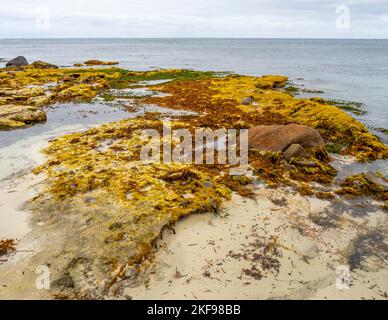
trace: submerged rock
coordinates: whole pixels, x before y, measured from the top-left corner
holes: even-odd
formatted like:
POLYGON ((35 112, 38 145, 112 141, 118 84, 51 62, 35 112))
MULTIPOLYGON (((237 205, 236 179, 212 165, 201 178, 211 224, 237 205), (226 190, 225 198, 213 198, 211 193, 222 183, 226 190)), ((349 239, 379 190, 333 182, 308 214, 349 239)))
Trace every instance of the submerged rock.
POLYGON ((89 61, 85 61, 84 64, 88 66, 104 65, 107 66, 112 65, 116 65, 120 63, 116 61, 108 61, 92 60, 87 60, 89 61))
POLYGON ((283 151, 293 144, 298 144, 304 147, 310 148, 323 147, 325 144, 323 139, 318 131, 309 127, 301 125, 292 124, 290 125, 261 125, 249 129, 249 147, 254 150, 263 151, 283 151))
POLYGON ((28 65, 28 62, 25 57, 21 56, 19 56, 7 62, 6 67, 17 67, 24 66, 28 65))

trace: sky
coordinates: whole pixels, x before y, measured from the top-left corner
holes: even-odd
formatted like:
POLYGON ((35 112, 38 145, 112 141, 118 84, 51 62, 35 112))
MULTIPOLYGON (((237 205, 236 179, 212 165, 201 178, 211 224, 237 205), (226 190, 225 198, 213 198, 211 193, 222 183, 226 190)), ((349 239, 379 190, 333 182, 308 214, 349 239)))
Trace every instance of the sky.
POLYGON ((388 39, 388 0, 246 0, 104 0, 56 0, 44 1, 18 0, 14 1, 0 0, 0 38, 59 38, 124 37, 128 38, 191 37, 258 38, 381 38, 388 39))

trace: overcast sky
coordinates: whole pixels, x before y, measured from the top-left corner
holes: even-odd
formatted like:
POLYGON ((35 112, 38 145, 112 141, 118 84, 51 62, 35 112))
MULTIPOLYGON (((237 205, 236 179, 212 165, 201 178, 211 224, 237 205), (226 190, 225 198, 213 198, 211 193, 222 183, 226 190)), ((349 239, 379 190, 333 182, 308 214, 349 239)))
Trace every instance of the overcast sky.
POLYGON ((13 0, 0 0, 0 38, 59 37, 266 37, 329 38, 388 38, 388 0, 349 0, 345 1, 327 0, 125 0, 52 0, 48 1, 13 0))

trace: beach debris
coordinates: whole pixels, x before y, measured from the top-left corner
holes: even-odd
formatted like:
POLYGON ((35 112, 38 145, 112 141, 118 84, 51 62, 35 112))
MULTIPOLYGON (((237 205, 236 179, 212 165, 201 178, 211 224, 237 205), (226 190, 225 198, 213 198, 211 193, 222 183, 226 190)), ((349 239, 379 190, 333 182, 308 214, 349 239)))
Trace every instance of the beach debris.
MULTIPOLYGON (((242 246, 242 251, 237 253, 232 251, 229 252, 228 257, 236 260, 250 262, 252 267, 248 268, 243 268, 242 271, 244 274, 252 277, 257 280, 259 280, 263 278, 267 272, 275 273, 279 273, 280 267, 280 263, 279 258, 283 256, 279 248, 276 237, 271 237, 267 239, 263 237, 256 237, 254 241, 242 246)), ((254 225, 252 228, 252 233, 256 235, 256 229, 254 225)))
POLYGON ((12 67, 16 67, 27 66, 28 64, 28 62, 26 58, 22 56, 19 56, 7 62, 6 65, 7 68, 12 67))

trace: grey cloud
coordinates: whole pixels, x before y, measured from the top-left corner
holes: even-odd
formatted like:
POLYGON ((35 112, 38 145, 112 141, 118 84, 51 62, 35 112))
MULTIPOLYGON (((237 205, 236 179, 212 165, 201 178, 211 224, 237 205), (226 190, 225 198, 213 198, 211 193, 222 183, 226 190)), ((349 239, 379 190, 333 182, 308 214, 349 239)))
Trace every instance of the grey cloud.
POLYGON ((100 0, 73 0, 63 1, 55 0, 42 2, 22 0, 12 3, 0 0, 1 11, 0 16, 0 38, 23 37, 188 37, 303 37, 340 38, 345 37, 388 38, 388 1, 384 0, 228 0, 134 0, 129 1, 119 0, 104 1, 100 0), (351 30, 339 31, 335 28, 336 15, 335 8, 345 2, 349 5, 351 16, 351 30), (39 11, 39 7, 46 5, 50 13, 50 30, 36 30, 35 24, 39 11))

